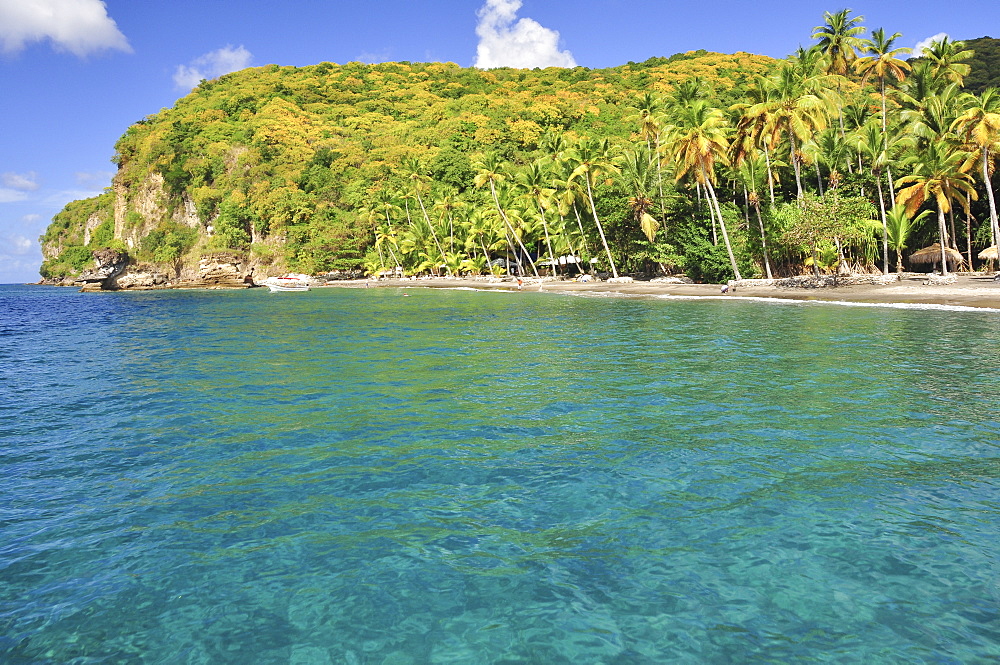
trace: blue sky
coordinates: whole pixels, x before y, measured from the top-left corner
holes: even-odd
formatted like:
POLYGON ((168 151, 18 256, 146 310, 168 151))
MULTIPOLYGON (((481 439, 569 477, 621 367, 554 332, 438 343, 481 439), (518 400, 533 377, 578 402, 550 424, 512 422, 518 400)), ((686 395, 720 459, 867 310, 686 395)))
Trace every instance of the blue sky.
POLYGON ((900 43, 909 46, 943 32, 958 40, 1000 34, 1000 1, 966 0, 954 13, 943 3, 924 0, 835 3, 807 0, 709 1, 601 0, 373 0, 361 3, 332 0, 106 0, 0 0, 0 283, 37 281, 41 255, 36 241, 54 215, 70 200, 96 195, 111 183, 113 145, 129 124, 174 103, 201 77, 211 78, 236 68, 271 64, 304 66, 321 62, 450 61, 465 66, 566 66, 607 67, 700 48, 727 53, 743 51, 781 57, 810 42, 811 29, 822 22, 823 12, 851 7, 869 27, 904 33, 900 43))

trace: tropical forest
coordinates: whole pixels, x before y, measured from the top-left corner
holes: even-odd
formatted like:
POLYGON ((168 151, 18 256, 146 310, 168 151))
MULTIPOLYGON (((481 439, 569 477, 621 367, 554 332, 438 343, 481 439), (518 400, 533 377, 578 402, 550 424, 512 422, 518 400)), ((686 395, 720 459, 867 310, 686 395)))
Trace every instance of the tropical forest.
POLYGON ((205 81, 174 105, 133 123, 113 148, 117 174, 103 195, 71 203, 55 217, 43 236, 42 277, 59 278, 86 270, 96 250, 114 248, 134 261, 181 275, 208 254, 237 254, 264 274, 349 272, 416 275, 549 274, 581 269, 613 277, 679 275, 701 282, 825 273, 971 270, 985 267, 1000 238, 993 182, 1000 136, 1000 39, 936 40, 917 54, 902 46, 901 35, 846 11, 825 14, 795 53, 782 60, 744 53, 689 52, 611 68, 475 69, 448 63, 324 63, 303 67, 263 66, 205 81), (918 265, 911 257, 927 247, 931 258, 918 265))

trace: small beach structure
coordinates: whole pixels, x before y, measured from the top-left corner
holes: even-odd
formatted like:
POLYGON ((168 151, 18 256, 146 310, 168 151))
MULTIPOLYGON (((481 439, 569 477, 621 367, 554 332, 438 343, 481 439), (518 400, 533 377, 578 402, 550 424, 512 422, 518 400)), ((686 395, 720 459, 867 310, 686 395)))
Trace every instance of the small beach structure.
POLYGON ((581 266, 582 262, 578 256, 570 255, 563 255, 554 260, 547 259, 538 261, 534 264, 538 267, 551 268, 560 272, 567 272, 570 274, 577 274, 584 271, 581 266))
MULTIPOLYGON (((936 243, 929 246, 913 252, 909 257, 909 261, 915 265, 919 264, 924 265, 929 264, 936 265, 941 262, 941 248, 940 244, 936 243)), ((952 269, 963 261, 963 257, 959 251, 949 247, 945 247, 945 254, 948 264, 948 268, 952 269)))
POLYGON ((978 254, 978 258, 983 261, 989 261, 989 268, 993 268, 993 264, 998 260, 998 246, 994 245, 984 249, 978 254))

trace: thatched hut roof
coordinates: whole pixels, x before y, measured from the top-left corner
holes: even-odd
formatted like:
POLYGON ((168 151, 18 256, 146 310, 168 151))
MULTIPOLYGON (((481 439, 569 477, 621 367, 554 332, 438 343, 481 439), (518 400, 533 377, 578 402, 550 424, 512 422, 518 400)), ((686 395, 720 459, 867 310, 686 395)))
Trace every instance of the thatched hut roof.
POLYGON ((997 260, 998 256, 998 248, 996 244, 992 246, 988 247, 978 254, 978 258, 981 260, 997 260))
MULTIPOLYGON (((932 264, 939 263, 941 258, 941 248, 939 244, 934 244, 916 251, 909 256, 910 262, 916 264, 932 264)), ((961 253, 954 249, 946 247, 945 252, 946 257, 949 264, 959 264, 963 259, 961 253)))

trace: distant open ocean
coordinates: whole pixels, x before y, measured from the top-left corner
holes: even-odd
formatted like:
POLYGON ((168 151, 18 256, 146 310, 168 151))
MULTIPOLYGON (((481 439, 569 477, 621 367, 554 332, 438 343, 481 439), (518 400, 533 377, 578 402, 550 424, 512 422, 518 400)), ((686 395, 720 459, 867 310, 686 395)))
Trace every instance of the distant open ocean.
POLYGON ((881 663, 967 664, 1000 662, 1000 313, 793 303, 576 297, 538 293, 333 288, 280 295, 256 290, 84 294, 57 288, 0 285, 0 663, 580 664, 881 663))

